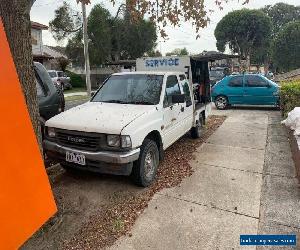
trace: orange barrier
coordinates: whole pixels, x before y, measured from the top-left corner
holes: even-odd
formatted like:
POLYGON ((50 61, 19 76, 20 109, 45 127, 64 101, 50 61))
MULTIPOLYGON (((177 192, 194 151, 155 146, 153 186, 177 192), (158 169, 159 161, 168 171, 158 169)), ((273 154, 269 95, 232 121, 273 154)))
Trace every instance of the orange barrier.
POLYGON ((27 109, 25 101, 17 75, 1 19, 0 20, 0 114, 1 118, 0 127, 0 249, 17 249, 44 223, 57 211, 56 206, 40 152, 38 146, 27 109))

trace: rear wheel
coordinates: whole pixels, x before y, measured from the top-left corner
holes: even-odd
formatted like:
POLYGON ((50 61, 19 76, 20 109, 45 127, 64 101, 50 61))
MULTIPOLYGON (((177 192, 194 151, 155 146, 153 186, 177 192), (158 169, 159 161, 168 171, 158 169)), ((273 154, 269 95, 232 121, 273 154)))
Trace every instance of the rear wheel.
POLYGON ((157 145, 153 140, 149 139, 146 138, 143 143, 141 147, 141 150, 139 158, 134 164, 131 176, 132 176, 133 181, 139 186, 146 187, 150 185, 154 180, 156 176, 157 169, 159 164, 159 151, 157 145))
POLYGON ((227 97, 223 96, 218 96, 215 101, 215 105, 217 109, 223 110, 227 108, 229 105, 227 97))
POLYGON ((203 130, 204 120, 202 115, 200 115, 199 120, 196 126, 197 127, 192 127, 191 130, 191 134, 192 138, 196 139, 201 137, 203 132, 203 130))

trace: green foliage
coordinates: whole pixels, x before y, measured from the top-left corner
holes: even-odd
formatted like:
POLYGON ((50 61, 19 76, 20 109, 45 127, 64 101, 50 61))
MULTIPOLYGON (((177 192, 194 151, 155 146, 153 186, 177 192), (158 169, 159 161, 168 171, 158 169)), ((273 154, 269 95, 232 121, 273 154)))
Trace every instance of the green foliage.
POLYGON ((63 57, 59 57, 61 58, 58 58, 58 62, 59 64, 60 70, 65 71, 67 66, 69 65, 70 61, 67 59, 63 57))
POLYGON ((228 45, 232 52, 237 53, 242 57, 246 58, 255 50, 268 46, 272 27, 271 20, 268 16, 261 11, 257 10, 242 9, 242 10, 233 11, 224 16, 221 21, 217 25, 215 32, 215 36, 217 40, 217 47, 219 51, 224 52, 227 45, 228 45))
POLYGON ((277 35, 272 46, 272 55, 275 65, 281 69, 279 70, 289 71, 295 69, 300 68, 300 21, 296 22, 292 22, 283 27, 281 31, 277 35))
POLYGON ((83 37, 82 31, 78 31, 73 37, 69 39, 66 48, 66 55, 67 55, 69 59, 71 59, 73 66, 80 66, 84 65, 84 46, 82 41, 83 37))
POLYGON ((156 45, 157 36, 156 33, 156 29, 153 23, 141 19, 135 23, 130 23, 129 19, 124 19, 125 32, 123 33, 121 47, 122 50, 121 59, 135 59, 144 55, 144 53, 152 50, 156 45))
POLYGON ((82 21, 79 13, 78 12, 74 13, 71 9, 69 4, 65 1, 64 1, 62 6, 55 10, 55 16, 53 20, 49 23, 50 30, 56 40, 60 41, 64 39, 69 35, 81 29, 82 23, 82 21))
POLYGON ((90 41, 89 44, 90 60, 92 65, 99 65, 110 59, 111 45, 111 26, 109 22, 112 18, 108 10, 104 9, 100 4, 96 4, 92 9, 90 14, 88 18, 88 36, 90 41))
POLYGON ((280 90, 281 109, 284 116, 287 116, 288 113, 296 107, 300 107, 300 80, 294 80, 296 81, 286 82, 282 82, 282 86, 280 90))
POLYGON ((71 83, 74 88, 85 87, 86 85, 85 80, 83 80, 83 78, 79 75, 75 73, 68 71, 66 71, 67 75, 70 77, 71 83))
POLYGON ((273 26, 272 33, 272 37, 275 37, 276 35, 287 23, 300 20, 300 6, 295 6, 283 3, 278 3, 274 5, 268 5, 261 9, 264 13, 265 13, 271 18, 273 26))
POLYGON ((170 52, 166 53, 166 56, 176 55, 179 56, 187 55, 189 54, 186 48, 184 47, 185 48, 180 49, 182 48, 177 48, 170 52))
POLYGON ((278 3, 274 5, 268 5, 261 9, 263 12, 271 18, 272 24, 271 42, 268 46, 264 46, 264 47, 256 50, 251 53, 251 62, 257 64, 270 63, 272 60, 272 54, 271 45, 273 41, 277 35, 287 23, 295 21, 300 20, 300 6, 295 6, 283 3, 278 3))
POLYGON ((149 52, 147 52, 147 56, 152 57, 161 57, 162 55, 160 51, 158 50, 152 50, 149 52))
MULTIPOLYGON (((122 18, 112 17, 108 10, 104 8, 101 4, 94 5, 88 18, 89 51, 90 53, 90 62, 92 66, 97 66, 109 61, 116 61, 124 59, 135 59, 142 56, 146 53, 152 51, 156 45, 157 38, 155 25, 151 22, 139 18, 135 22, 131 22, 126 16, 122 18)), ((60 14, 51 22, 53 26, 51 30, 56 39, 70 37, 66 48, 66 52, 68 56, 72 61, 74 65, 81 66, 84 64, 84 54, 82 36, 82 29, 72 33, 68 32, 71 28, 75 26, 74 20, 71 19, 67 21, 65 17, 60 14)), ((71 11, 70 7, 65 2, 64 5, 57 10, 58 13, 64 12, 69 19, 71 11)))

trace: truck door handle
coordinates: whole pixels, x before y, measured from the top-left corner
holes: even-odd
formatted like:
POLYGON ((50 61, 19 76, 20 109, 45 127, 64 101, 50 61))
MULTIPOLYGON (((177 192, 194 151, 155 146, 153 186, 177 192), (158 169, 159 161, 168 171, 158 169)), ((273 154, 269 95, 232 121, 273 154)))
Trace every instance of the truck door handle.
POLYGON ((181 108, 181 112, 184 112, 184 107, 182 106, 181 108))

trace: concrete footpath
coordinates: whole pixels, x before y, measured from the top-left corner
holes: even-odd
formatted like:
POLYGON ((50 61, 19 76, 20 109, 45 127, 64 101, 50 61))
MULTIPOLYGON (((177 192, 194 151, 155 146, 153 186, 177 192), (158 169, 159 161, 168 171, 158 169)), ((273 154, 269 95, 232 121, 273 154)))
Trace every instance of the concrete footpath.
MULTIPOLYGON (((126 236, 119 239, 111 249, 212 249, 256 249, 256 247, 240 247, 239 238, 240 234, 256 234, 260 233, 277 234, 291 233, 300 236, 300 194, 290 150, 286 132, 280 124, 280 116, 278 111, 264 110, 231 109, 223 112, 214 110, 214 114, 225 114, 229 116, 221 127, 195 152, 195 158, 191 163, 195 171, 191 177, 185 179, 180 186, 162 191, 154 196, 147 209, 140 215, 131 232, 132 236, 126 236)), ((263 247, 262 249, 275 249, 263 247)))

